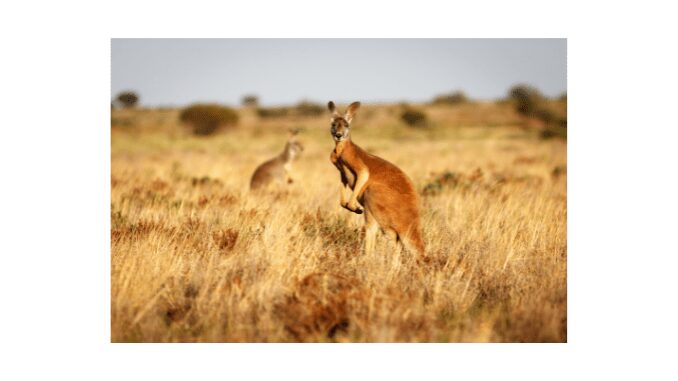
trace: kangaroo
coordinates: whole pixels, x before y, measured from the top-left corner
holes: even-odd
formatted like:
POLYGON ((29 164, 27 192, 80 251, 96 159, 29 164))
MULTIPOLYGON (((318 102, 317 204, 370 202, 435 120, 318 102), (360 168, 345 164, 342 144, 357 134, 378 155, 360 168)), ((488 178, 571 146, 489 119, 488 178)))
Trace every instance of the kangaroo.
POLYGON ((365 239, 364 246, 366 254, 373 253, 376 242, 376 234, 379 228, 398 243, 402 245, 409 251, 424 256, 425 248, 421 233, 421 227, 418 196, 413 184, 406 174, 393 164, 379 157, 368 153, 352 142, 350 137, 351 123, 360 105, 359 101, 350 104, 344 116, 338 112, 334 103, 330 101, 327 106, 332 114, 330 131, 336 146, 329 157, 340 173, 341 183, 340 204, 343 208, 358 214, 365 214, 365 239))
POLYGON ((302 144, 296 140, 296 136, 299 130, 292 130, 282 153, 258 166, 251 178, 250 189, 255 190, 261 189, 272 183, 284 184, 293 182, 290 173, 292 162, 300 155, 304 148, 302 144))

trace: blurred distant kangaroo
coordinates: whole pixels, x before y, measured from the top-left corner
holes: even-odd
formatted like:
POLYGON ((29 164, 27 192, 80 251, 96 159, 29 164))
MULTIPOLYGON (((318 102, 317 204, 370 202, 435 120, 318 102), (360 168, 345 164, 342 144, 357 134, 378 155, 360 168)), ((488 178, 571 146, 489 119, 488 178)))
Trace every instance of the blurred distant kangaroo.
POLYGON ((350 136, 352 120, 360 106, 359 102, 351 103, 343 116, 338 112, 334 103, 330 101, 327 105, 332 114, 330 131, 336 146, 329 158, 341 174, 341 206, 357 214, 365 213, 365 254, 373 253, 376 242, 376 234, 380 227, 386 234, 402 244, 408 251, 424 255, 425 248, 422 236, 417 193, 411 180, 395 165, 383 159, 368 153, 352 142, 350 136))
POLYGON ((251 178, 250 189, 255 190, 263 188, 270 184, 275 183, 281 184, 293 182, 290 173, 292 162, 300 155, 304 148, 302 144, 298 142, 296 136, 299 130, 291 130, 288 140, 282 153, 258 166, 251 178))

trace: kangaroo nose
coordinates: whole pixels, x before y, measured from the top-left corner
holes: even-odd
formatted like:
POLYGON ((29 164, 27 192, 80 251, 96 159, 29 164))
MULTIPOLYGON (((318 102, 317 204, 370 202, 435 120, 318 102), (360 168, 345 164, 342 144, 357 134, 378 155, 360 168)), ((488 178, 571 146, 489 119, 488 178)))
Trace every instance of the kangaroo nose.
POLYGON ((342 134, 340 133, 336 133, 335 136, 337 138, 341 138, 342 136, 342 134))

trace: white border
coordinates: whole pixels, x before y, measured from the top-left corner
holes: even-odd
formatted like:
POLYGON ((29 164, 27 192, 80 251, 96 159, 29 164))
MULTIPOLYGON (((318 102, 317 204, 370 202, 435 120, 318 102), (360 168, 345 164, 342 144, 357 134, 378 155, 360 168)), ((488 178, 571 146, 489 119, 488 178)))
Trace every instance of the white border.
POLYGON ((3 379, 27 378, 114 379, 295 378, 426 379, 445 377, 467 379, 570 379, 577 377, 676 378, 669 345, 676 341, 673 273, 676 268, 675 222, 677 189, 674 174, 676 130, 673 114, 676 98, 675 15, 664 3, 648 1, 638 5, 531 1, 469 1, 440 5, 428 0, 413 2, 318 1, 184 2, 145 2, 120 0, 106 6, 94 2, 76 1, 17 3, 3 6, 1 90, 3 135, 0 141, 4 235, 0 244, 1 260, 3 379), (109 121, 110 37, 568 37, 569 115, 569 311, 568 344, 544 345, 427 344, 417 345, 133 345, 109 343, 109 279, 108 226, 110 138, 107 127, 109 121))

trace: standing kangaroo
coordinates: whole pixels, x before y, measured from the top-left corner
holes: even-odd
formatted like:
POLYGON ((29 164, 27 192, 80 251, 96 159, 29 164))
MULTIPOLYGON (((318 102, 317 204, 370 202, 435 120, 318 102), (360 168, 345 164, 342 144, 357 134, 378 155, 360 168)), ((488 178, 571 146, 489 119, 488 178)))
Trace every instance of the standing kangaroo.
POLYGON ((352 212, 365 215, 365 254, 373 253, 376 242, 376 234, 379 228, 409 251, 424 255, 425 248, 422 236, 417 193, 411 180, 395 165, 383 159, 368 153, 352 142, 350 136, 351 122, 360 106, 359 102, 351 103, 343 116, 338 112, 334 103, 330 101, 327 106, 332 114, 330 131, 335 144, 330 159, 339 171, 341 178, 341 206, 352 212))
POLYGON ((296 136, 299 130, 292 130, 282 153, 275 157, 263 163, 257 167, 251 178, 250 187, 251 190, 261 189, 270 184, 276 182, 280 184, 293 182, 290 173, 292 162, 303 150, 303 145, 297 141, 296 136))

